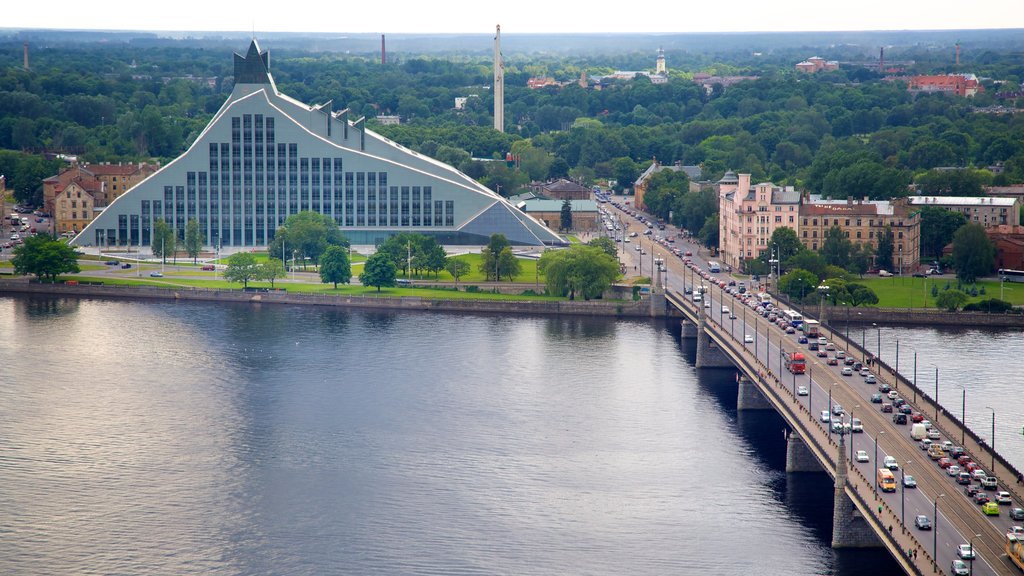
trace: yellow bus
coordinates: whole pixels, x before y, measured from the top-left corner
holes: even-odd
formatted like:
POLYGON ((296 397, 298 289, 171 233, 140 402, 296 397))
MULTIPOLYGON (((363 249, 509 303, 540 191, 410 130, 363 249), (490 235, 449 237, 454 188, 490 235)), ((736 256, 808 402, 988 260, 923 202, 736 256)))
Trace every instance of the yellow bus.
POLYGON ((890 469, 882 468, 877 470, 877 483, 883 492, 896 492, 896 482, 893 474, 890 469))

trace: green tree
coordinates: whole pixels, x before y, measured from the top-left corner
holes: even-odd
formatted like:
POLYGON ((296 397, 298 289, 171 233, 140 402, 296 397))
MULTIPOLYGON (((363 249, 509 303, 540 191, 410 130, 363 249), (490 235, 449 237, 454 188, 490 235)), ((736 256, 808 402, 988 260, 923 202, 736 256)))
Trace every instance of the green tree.
POLYGON ((348 284, 352 277, 351 266, 347 249, 337 246, 329 246, 322 255, 320 261, 320 278, 323 283, 333 283, 336 290, 339 283, 348 284))
POLYGON ((193 263, 197 263, 197 258, 204 244, 204 235, 197 220, 193 218, 188 220, 185 231, 184 240, 185 249, 189 257, 193 257, 193 263))
MULTIPOLYGON (((767 267, 773 255, 779 261, 781 266, 803 249, 794 229, 786 227, 781 227, 775 229, 769 242, 768 249, 762 252, 760 257, 767 267)), ((769 266, 769 271, 774 271, 774 266, 769 266)))
POLYGON ((703 245, 708 248, 717 247, 719 244, 720 229, 719 220, 719 215, 716 213, 706 218, 704 223, 698 233, 698 237, 703 245))
POLYGON ((391 287, 396 285, 396 267, 390 258, 386 255, 379 253, 375 253, 368 258, 364 265, 364 270, 360 277, 360 282, 365 286, 375 286, 378 292, 384 287, 391 287))
POLYGON ((782 276, 779 280, 778 287, 780 291, 795 299, 802 299, 808 295, 816 292, 818 284, 818 276, 812 272, 801 269, 793 269, 782 276))
POLYGON ((826 276, 825 271, 827 265, 825 260, 820 254, 802 247, 799 252, 784 262, 783 269, 791 270, 796 269, 800 269, 808 271, 814 274, 817 278, 822 278, 826 276))
POLYGON ((618 249, 615 241, 608 237, 604 236, 600 236, 591 240, 587 245, 599 248, 611 257, 618 260, 618 249))
POLYGON ((631 159, 627 157, 619 157, 614 160, 614 177, 618 184, 617 188, 620 190, 626 190, 631 189, 633 185, 639 176, 639 171, 635 162, 631 159))
POLYGON ((507 239, 503 234, 493 234, 490 238, 488 245, 481 252, 481 263, 479 266, 479 270, 484 273, 487 280, 499 280, 501 276, 500 263, 500 256, 503 251, 511 246, 507 239))
POLYGON ((564 250, 549 250, 544 253, 538 263, 539 270, 545 275, 545 282, 548 293, 568 297, 572 301, 578 294, 586 300, 599 297, 619 275, 618 261, 596 246, 574 245, 564 250))
POLYGON ((307 259, 315 265, 319 263, 319 259, 329 246, 339 246, 347 248, 349 243, 340 230, 337 224, 331 216, 307 210, 292 215, 287 218, 283 226, 276 229, 274 238, 268 245, 268 253, 276 255, 281 254, 285 259, 291 254, 296 254, 301 258, 303 269, 305 269, 307 259))
POLYGON ((286 276, 286 270, 283 261, 277 258, 270 257, 259 266, 258 273, 256 278, 262 280, 269 281, 273 289, 277 278, 282 278, 286 276))
POLYGON ((967 303, 970 297, 965 293, 956 289, 942 291, 936 298, 936 306, 951 312, 954 312, 967 303))
POLYGON ((80 269, 77 263, 77 253, 71 246, 47 234, 39 234, 26 238, 23 244, 15 248, 12 262, 15 274, 24 275, 35 275, 38 280, 47 279, 51 282, 55 282, 58 275, 66 273, 78 273, 80 269))
POLYGON ((851 248, 849 265, 846 268, 852 273, 859 275, 863 275, 870 268, 874 253, 873 247, 869 244, 856 243, 851 248))
POLYGON ((849 302, 855 307, 862 305, 873 305, 878 303, 878 298, 876 293, 871 288, 859 284, 851 283, 846 285, 850 298, 849 302))
POLYGON ((248 288, 248 281, 260 278, 261 268, 253 254, 248 252, 238 252, 228 257, 228 263, 224 272, 224 277, 226 281, 243 283, 244 288, 248 288))
POLYGON ((151 250, 154 256, 160 258, 165 265, 166 259, 167 254, 176 254, 177 239, 177 235, 174 229, 163 218, 159 218, 154 222, 151 246, 151 250))
POLYGON ((413 265, 416 270, 425 270, 434 274, 436 278, 440 270, 444 269, 447 256, 443 248, 435 238, 422 235, 422 237, 417 247, 416 252, 413 258, 413 265))
POLYGON ((952 241, 954 233, 962 226, 967 223, 967 217, 962 213, 935 206, 926 206, 921 209, 920 240, 922 257, 929 257, 935 259, 940 258, 944 247, 952 241))
POLYGON ((469 273, 471 267, 469 263, 456 257, 446 257, 445 269, 453 278, 457 284, 462 276, 469 273))
POLYGON ((852 248, 852 243, 843 230, 838 225, 834 225, 826 232, 824 240, 821 246, 820 253, 827 264, 841 267, 845 267, 849 264, 850 258, 850 252, 852 248))
POLYGON ((564 231, 573 230, 572 206, 569 199, 564 199, 561 206, 560 217, 560 230, 564 231))
POLYGON ((895 244, 893 231, 891 226, 886 226, 885 231, 880 233, 876 252, 876 265, 878 269, 882 269, 892 271, 894 267, 893 258, 893 253, 895 244))
POLYGON ((958 229, 954 235, 952 256, 958 279, 965 283, 974 283, 977 278, 985 276, 991 273, 995 264, 995 248, 982 226, 976 223, 968 223, 958 229))
POLYGON ((509 281, 513 281, 515 277, 521 274, 522 267, 521 262, 513 253, 510 247, 506 247, 501 252, 498 259, 498 282, 502 276, 507 276, 509 281))

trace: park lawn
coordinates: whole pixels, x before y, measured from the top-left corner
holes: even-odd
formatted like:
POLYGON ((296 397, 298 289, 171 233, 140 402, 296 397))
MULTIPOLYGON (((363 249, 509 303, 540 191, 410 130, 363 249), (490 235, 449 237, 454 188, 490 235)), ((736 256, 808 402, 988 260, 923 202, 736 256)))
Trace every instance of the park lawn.
MULTIPOLYGON (((489 292, 467 292, 450 290, 409 287, 382 288, 379 292, 376 288, 358 285, 340 285, 336 291, 331 284, 295 283, 277 281, 273 286, 294 293, 318 293, 334 295, 349 295, 379 297, 393 297, 412 296, 430 299, 463 299, 560 301, 566 298, 550 296, 530 296, 503 294, 496 294, 489 292)), ((117 278, 74 275, 60 278, 100 282, 106 285, 134 285, 161 286, 185 288, 228 289, 238 290, 242 285, 221 280, 175 279, 171 282, 166 278, 117 278)), ((251 282, 247 285, 251 288, 271 288, 270 282, 251 282)))
POLYGON ((567 239, 569 240, 570 244, 581 244, 582 242, 579 238, 574 235, 567 235, 567 239))
MULTIPOLYGON (((476 283, 483 283, 487 280, 485 274, 479 269, 483 259, 482 255, 478 253, 458 255, 454 258, 470 263, 470 270, 467 274, 460 277, 459 282, 471 284, 476 283)), ((538 274, 537 268, 538 260, 520 258, 521 273, 513 278, 513 282, 529 282, 538 280, 542 285, 545 280, 544 274, 538 274)), ((447 271, 441 270, 436 277, 433 273, 427 272, 412 275, 412 279, 418 280, 442 282, 454 282, 454 278, 447 271)), ((405 277, 399 269, 399 277, 405 277)), ((354 266, 352 275, 356 275, 354 266)), ((508 281, 504 277, 502 281, 508 281)))
MULTIPOLYGON (((957 280, 953 278, 917 278, 905 276, 901 277, 894 276, 889 278, 865 278, 854 281, 869 287, 874 290, 879 299, 878 307, 914 308, 926 307, 935 308, 935 299, 932 295, 932 287, 936 285, 941 292, 948 283, 951 289, 957 288, 957 280)), ((983 287, 986 293, 970 298, 969 303, 992 298, 1000 298, 1000 282, 995 280, 982 280, 975 283, 980 291, 983 287)), ((1024 305, 1024 287, 1005 282, 1003 290, 1003 299, 1015 305, 1024 305)))

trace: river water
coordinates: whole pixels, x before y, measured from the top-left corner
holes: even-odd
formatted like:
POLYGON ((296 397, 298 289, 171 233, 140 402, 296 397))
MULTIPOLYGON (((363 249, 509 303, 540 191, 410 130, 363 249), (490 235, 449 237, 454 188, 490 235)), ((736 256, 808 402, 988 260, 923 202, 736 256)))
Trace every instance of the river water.
MULTIPOLYGON (((834 551, 830 548, 832 488, 825 474, 786 475, 782 420, 774 413, 737 413, 732 372, 694 369, 694 341, 680 339, 678 325, 654 321, 362 312, 318 308, 2 297, 0 301, 0 573, 7 574, 770 574, 834 574, 847 576, 893 573, 896 566, 884 551, 834 551)), ((950 382, 971 373, 970 398, 1020 415, 1024 401, 1014 389, 1022 360, 1021 344, 1013 334, 900 330, 900 339, 938 363, 950 382), (961 347, 966 341, 1000 349, 999 360, 961 347)), ((1024 458, 1007 425, 1006 449, 1018 466, 1024 458)))

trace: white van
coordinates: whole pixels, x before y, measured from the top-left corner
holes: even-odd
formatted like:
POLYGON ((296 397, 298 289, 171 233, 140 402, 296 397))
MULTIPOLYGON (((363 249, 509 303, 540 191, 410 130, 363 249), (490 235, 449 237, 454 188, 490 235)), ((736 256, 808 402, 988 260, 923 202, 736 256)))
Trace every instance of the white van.
POLYGON ((927 428, 921 423, 916 423, 912 426, 910 434, 913 439, 918 441, 922 440, 926 438, 928 433, 927 428))

